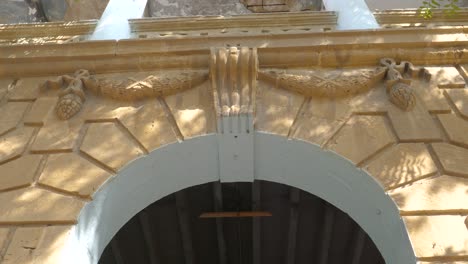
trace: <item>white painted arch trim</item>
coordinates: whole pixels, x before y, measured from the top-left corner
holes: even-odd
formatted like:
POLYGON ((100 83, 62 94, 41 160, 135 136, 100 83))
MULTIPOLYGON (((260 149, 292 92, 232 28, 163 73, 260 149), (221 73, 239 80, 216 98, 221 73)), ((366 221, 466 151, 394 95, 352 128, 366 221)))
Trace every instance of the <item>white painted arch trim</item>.
MULTIPOLYGON (((271 181, 296 187, 322 198, 348 214, 365 230, 379 249, 387 264, 408 263, 416 263, 416 259, 404 224, 394 203, 375 180, 364 171, 357 168, 349 161, 332 152, 326 151, 317 146, 306 142, 291 140, 279 136, 255 132, 254 149, 255 179, 271 181)), ((84 207, 64 251, 65 263, 96 264, 106 246, 121 227, 137 213, 152 203, 170 194, 192 186, 219 180, 218 139, 217 135, 207 135, 178 143, 170 144, 132 162, 123 169, 97 192, 93 200, 84 207)))

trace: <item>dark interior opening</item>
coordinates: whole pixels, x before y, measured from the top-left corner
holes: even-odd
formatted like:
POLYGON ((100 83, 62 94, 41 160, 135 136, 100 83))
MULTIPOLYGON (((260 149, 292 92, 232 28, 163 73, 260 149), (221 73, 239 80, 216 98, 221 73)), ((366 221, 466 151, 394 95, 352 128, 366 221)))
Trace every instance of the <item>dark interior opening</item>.
POLYGON ((104 250, 99 263, 104 264, 140 263, 161 264, 250 264, 307 264, 313 263, 324 264, 341 264, 345 263, 358 264, 381 264, 385 263, 377 248, 368 236, 347 214, 320 198, 296 188, 281 184, 264 181, 256 181, 252 183, 226 183, 214 182, 191 187, 165 197, 142 210, 121 228, 104 250), (211 218, 199 218, 202 213, 223 211, 266 211, 272 213, 271 217, 211 218))

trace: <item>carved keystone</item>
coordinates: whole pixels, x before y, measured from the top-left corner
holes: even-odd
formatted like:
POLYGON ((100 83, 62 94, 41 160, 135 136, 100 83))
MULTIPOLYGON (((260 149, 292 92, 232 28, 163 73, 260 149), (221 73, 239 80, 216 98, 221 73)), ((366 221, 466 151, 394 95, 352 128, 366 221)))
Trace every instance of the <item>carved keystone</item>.
MULTIPOLYGON (((256 84, 258 64, 257 57, 257 50, 246 47, 238 48, 233 47, 229 48, 211 49, 210 70, 210 74, 215 108, 219 117, 246 117, 252 114, 256 89, 256 84)), ((220 119, 218 129, 220 133, 236 130, 235 123, 224 128, 220 119)), ((243 127, 238 130, 249 130, 242 124, 238 124, 243 127)))
POLYGON ((210 66, 210 73, 214 103, 218 117, 217 117, 219 142, 220 180, 224 182, 249 181, 254 181, 254 156, 253 113, 254 101, 256 90, 257 72, 258 66, 256 49, 251 49, 247 47, 236 48, 235 46, 230 48, 220 48, 211 50, 210 66))

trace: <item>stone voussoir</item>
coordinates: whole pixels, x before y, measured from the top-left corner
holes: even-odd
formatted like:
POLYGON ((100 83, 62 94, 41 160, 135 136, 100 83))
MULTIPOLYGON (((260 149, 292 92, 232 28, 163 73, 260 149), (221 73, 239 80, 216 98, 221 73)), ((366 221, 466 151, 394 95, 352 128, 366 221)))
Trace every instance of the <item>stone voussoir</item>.
POLYGON ((454 144, 460 145, 468 148, 468 121, 461 118, 454 114, 439 114, 438 117, 447 135, 450 142, 454 144))
POLYGON ((463 118, 468 119, 468 89, 451 89, 445 91, 448 96, 453 103, 454 104, 455 110, 459 112, 463 118))
POLYGON ((33 77, 29 78, 21 78, 16 82, 9 95, 9 100, 19 100, 32 101, 39 97, 40 95, 40 91, 39 87, 41 83, 42 83, 49 78, 47 77, 33 77))
POLYGON ((28 142, 33 134, 34 128, 28 127, 22 127, 24 128, 19 128, 7 134, 0 138, 0 162, 18 157, 23 153, 28 142))
POLYGON ((30 125, 36 125, 41 126, 45 124, 46 119, 50 116, 54 109, 57 99, 57 97, 39 97, 34 103, 31 109, 26 115, 24 121, 25 124, 30 125))
POLYGON ((26 155, 11 161, 0 166, 0 191, 15 188, 27 186, 33 183, 36 173, 42 157, 39 155, 26 155))
POLYGON ((29 105, 29 103, 25 102, 9 102, 2 107, 0 108, 0 112, 4 113, 8 113, 0 115, 0 135, 2 135, 14 129, 20 122, 24 114, 24 113, 29 105))
POLYGON ((353 116, 328 143, 327 148, 350 160, 355 164, 359 164, 379 151, 393 143, 394 143, 394 138, 385 123, 385 117, 381 116, 353 116))
POLYGON ((431 145, 440 161, 442 166, 445 173, 452 175, 468 177, 468 149, 457 146, 444 143, 435 143, 431 145))
POLYGON ((117 171, 129 162, 144 154, 144 153, 122 130, 117 127, 116 123, 93 123, 90 124, 83 141, 80 150, 114 172, 117 171), (117 149, 116 146, 120 146, 117 149))
POLYGON ((60 224, 67 223, 71 224, 75 223, 79 212, 84 204, 83 201, 45 190, 33 187, 16 190, 0 193, 0 217, 0 224, 15 224, 19 225, 24 224, 60 224))
POLYGON ((432 214, 436 212, 441 213, 461 214, 468 213, 468 183, 468 179, 459 177, 455 177, 446 175, 442 175, 418 181, 413 183, 408 186, 405 186, 389 191, 389 194, 397 204, 400 210, 402 215, 421 214, 432 214))
POLYGON ((176 135, 171 127, 171 125, 162 106, 160 106, 158 102, 152 102, 152 103, 139 107, 137 111, 120 117, 119 119, 121 122, 144 147, 148 152, 164 145, 177 141, 176 135))
POLYGON ((91 196, 111 175, 110 173, 96 166, 90 162, 74 153, 65 153, 61 154, 54 154, 49 156, 38 182, 41 184, 48 186, 67 192, 87 197, 91 196), (66 163, 66 167, 62 166, 66 163))
POLYGON ((437 172, 437 168, 426 146, 422 143, 402 143, 390 149, 364 167, 365 169, 379 181, 385 189, 390 189, 410 183, 431 175, 437 172))
POLYGON ((428 259, 442 262, 443 263, 453 263, 458 259, 464 258, 465 260, 468 255, 468 230, 465 225, 464 222, 466 215, 434 215, 430 216, 402 216, 408 229, 409 233, 416 255, 420 260, 424 260, 428 259))
POLYGON ((30 227, 16 228, 12 240, 9 244, 2 262, 4 264, 35 263, 63 263, 63 260, 68 258, 60 251, 61 246, 65 243, 70 232, 71 226, 63 226, 30 227))
POLYGON ((78 124, 71 124, 67 122, 51 122, 40 128, 40 129, 31 147, 31 151, 36 152, 58 152, 71 151, 73 148, 79 135, 80 127, 78 124))

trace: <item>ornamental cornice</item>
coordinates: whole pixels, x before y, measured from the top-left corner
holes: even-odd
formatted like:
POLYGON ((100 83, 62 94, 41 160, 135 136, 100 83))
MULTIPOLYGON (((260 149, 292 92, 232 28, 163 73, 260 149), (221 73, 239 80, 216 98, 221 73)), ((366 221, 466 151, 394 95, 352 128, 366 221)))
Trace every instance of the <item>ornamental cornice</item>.
POLYGON ((432 9, 432 15, 431 19, 426 19, 420 16, 420 13, 418 9, 401 9, 383 10, 375 11, 374 15, 378 23, 383 27, 406 26, 406 27, 411 26, 421 27, 430 26, 437 26, 460 25, 466 25, 468 21, 468 8, 460 8, 455 15, 447 15, 444 9, 432 9))
POLYGON ((0 46, 0 76, 13 77, 63 75, 72 73, 78 69, 86 69, 94 73, 105 73, 162 69, 182 69, 187 68, 208 69, 209 64, 210 47, 221 47, 240 46, 258 49, 259 66, 263 68, 308 67, 334 68, 353 67, 374 67, 377 61, 384 57, 394 58, 398 60, 411 61, 414 65, 437 64, 461 64, 468 63, 468 28, 460 27, 450 27, 448 28, 416 29, 387 29, 368 31, 295 33, 279 35, 263 34, 220 36, 175 37, 155 39, 135 39, 115 41, 95 41, 57 44, 0 46))
POLYGON ((80 20, 82 21, 59 22, 35 23, 13 24, 0 24, 0 39, 32 38, 35 37, 49 37, 63 35, 84 35, 92 33, 97 24, 97 20, 80 20))
POLYGON ((297 27, 307 28, 309 26, 318 26, 322 28, 328 28, 329 30, 335 27, 337 23, 337 17, 335 12, 331 11, 313 11, 309 12, 302 12, 278 13, 250 14, 226 16, 201 16, 189 17, 151 18, 131 19, 129 20, 132 32, 151 32, 180 31, 191 31, 217 29, 232 29, 247 28, 245 29, 262 28, 260 29, 278 27, 286 29, 297 27))

